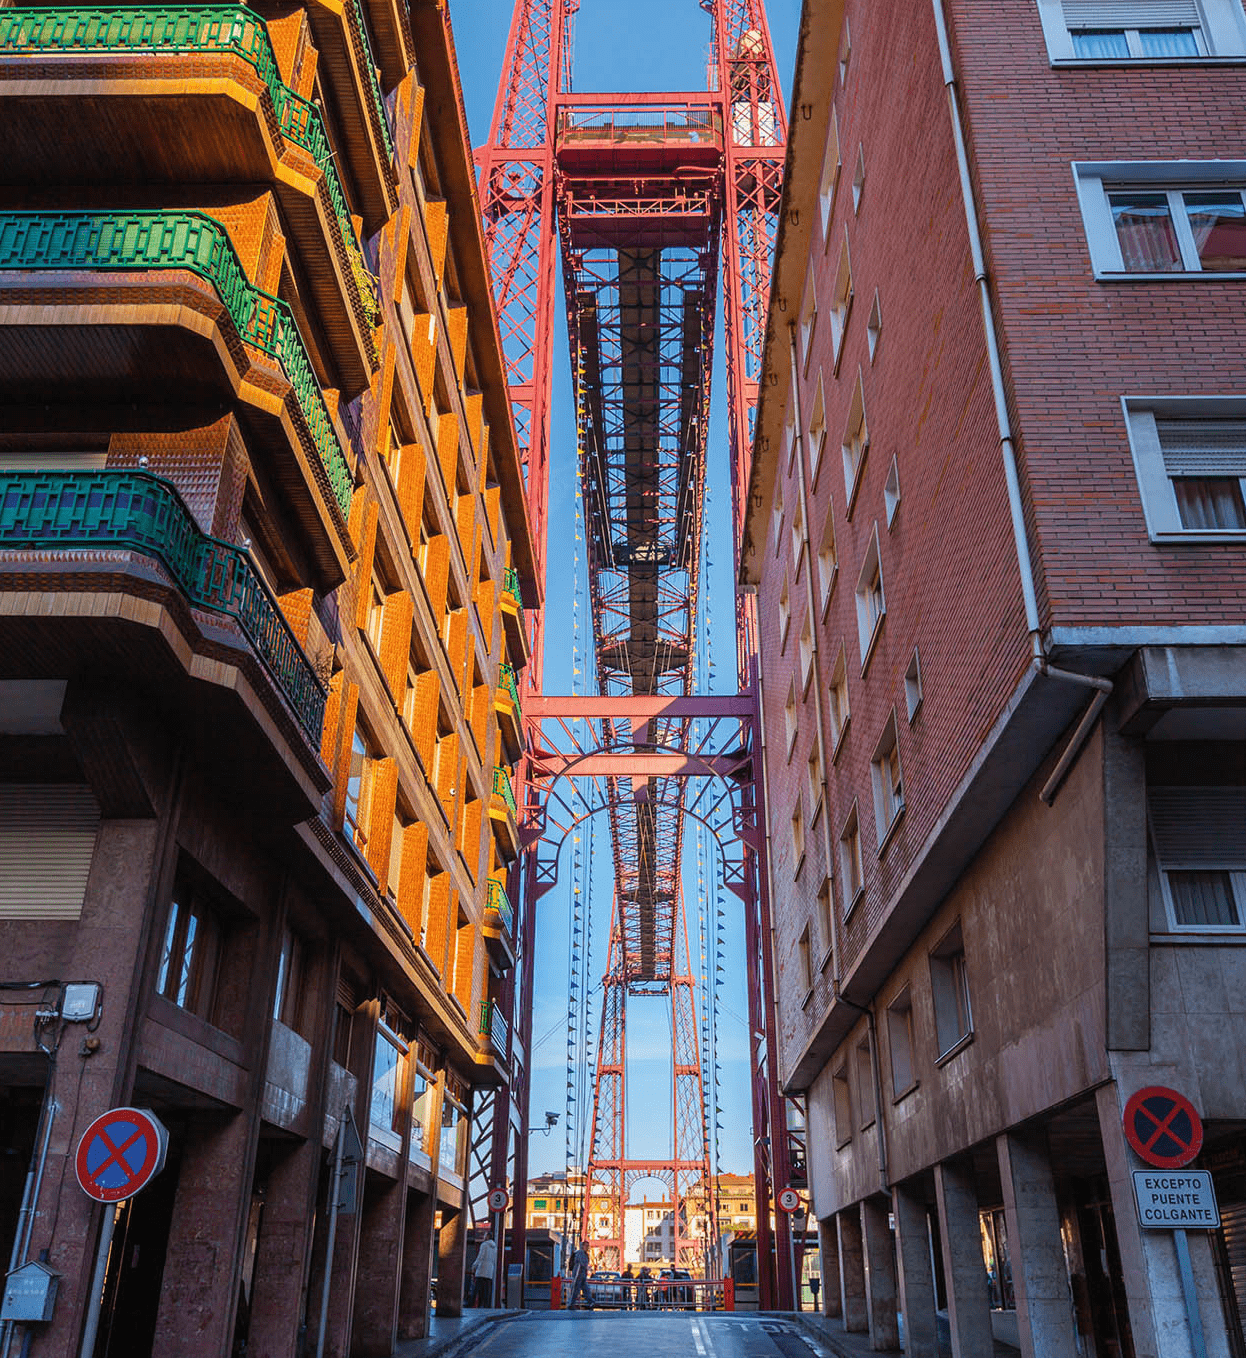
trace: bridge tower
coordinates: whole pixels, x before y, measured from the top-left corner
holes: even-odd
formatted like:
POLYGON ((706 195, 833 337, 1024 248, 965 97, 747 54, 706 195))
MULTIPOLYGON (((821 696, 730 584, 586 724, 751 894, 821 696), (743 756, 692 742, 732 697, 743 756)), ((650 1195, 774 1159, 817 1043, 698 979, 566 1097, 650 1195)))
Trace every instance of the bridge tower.
MULTIPOLYGON (((593 1100, 593 1126, 581 1229, 599 1267, 621 1267, 625 1203, 638 1179, 657 1176, 672 1192, 677 1234, 685 1231, 695 1195, 713 1223, 707 1110, 681 875, 686 780, 730 763, 732 818, 740 843, 726 877, 745 909, 762 1305, 791 1305, 786 1268, 770 1269, 772 1193, 792 1180, 786 1119, 774 1072, 767 887, 752 754, 756 721, 755 620, 743 598, 736 613, 739 697, 717 705, 693 692, 713 344, 721 284, 729 422, 733 549, 739 551, 787 131, 763 0, 695 0, 709 17, 711 43, 705 90, 662 93, 577 93, 571 78, 572 25, 582 0, 516 0, 488 144, 476 153, 490 264, 542 584, 546 557, 556 260, 561 263, 574 384, 599 697, 557 699, 544 694, 539 654, 528 669, 524 705, 530 747, 520 778, 525 837, 525 936, 531 944, 534 907, 557 875, 557 857, 541 851, 552 832, 553 788, 558 776, 594 777, 612 837, 614 899, 593 1100), (672 1153, 659 1161, 629 1158, 626 1122, 626 1020, 629 999, 663 996, 672 1010, 672 1153), (543 742, 542 719, 593 718, 599 749, 576 762, 543 742), (712 728, 728 733, 732 756, 690 748, 692 721, 709 713, 712 728)), ((523 1166, 501 1139, 494 1157, 494 1180, 514 1179, 513 1257, 522 1260, 523 1166)), ((521 976, 516 1016, 530 1013, 531 946, 521 976)), ((701 1244, 684 1234, 675 1257, 702 1270, 701 1244)), ((778 1258, 787 1256, 786 1222, 779 1216, 778 1258)))

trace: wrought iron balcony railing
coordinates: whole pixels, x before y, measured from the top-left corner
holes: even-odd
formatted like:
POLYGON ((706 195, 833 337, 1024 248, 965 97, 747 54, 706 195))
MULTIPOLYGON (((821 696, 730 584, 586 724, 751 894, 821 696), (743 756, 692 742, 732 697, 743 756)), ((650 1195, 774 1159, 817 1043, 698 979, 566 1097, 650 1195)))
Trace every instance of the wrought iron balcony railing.
POLYGON ((511 595, 518 606, 522 599, 519 577, 515 567, 507 567, 504 572, 503 587, 503 593, 511 595))
POLYGON ((348 513, 354 482, 303 340, 288 304, 251 284, 223 226, 201 212, 78 213, 0 213, 0 270, 101 270, 188 269, 213 285, 243 340, 277 359, 292 386, 320 458, 331 494, 344 515, 348 513))
POLYGON ((248 62, 260 76, 268 90, 281 134, 310 153, 321 171, 348 262, 368 324, 375 326, 379 318, 375 279, 366 267, 319 107, 298 95, 282 81, 263 17, 247 8, 236 5, 195 7, 0 9, 0 54, 73 53, 98 51, 155 52, 231 52, 248 62))
POLYGON ((517 806, 509 775, 505 769, 499 766, 494 769, 492 790, 495 795, 500 796, 513 815, 517 816, 517 806))
POLYGON ((369 84, 372 106, 385 148, 387 159, 392 162, 394 151, 389 115, 377 78, 377 68, 366 25, 359 7, 359 0, 346 0, 345 7, 357 57, 364 68, 369 84))
MULTIPOLYGON (((0 471, 0 550, 135 550, 160 561, 191 604, 235 619, 271 679, 282 694, 314 748, 318 749, 327 694, 277 604, 240 547, 203 534, 171 482, 142 471, 0 471)), ((92 573, 100 570, 98 561, 91 562, 92 573)))
POLYGON ((488 882, 487 901, 487 907, 497 912, 506 934, 513 934, 514 918, 513 908, 503 887, 496 879, 490 878, 488 882))
POLYGON ((521 710, 519 694, 514 667, 508 662, 502 661, 500 669, 501 685, 510 697, 515 709, 515 713, 518 718, 521 714, 521 710))

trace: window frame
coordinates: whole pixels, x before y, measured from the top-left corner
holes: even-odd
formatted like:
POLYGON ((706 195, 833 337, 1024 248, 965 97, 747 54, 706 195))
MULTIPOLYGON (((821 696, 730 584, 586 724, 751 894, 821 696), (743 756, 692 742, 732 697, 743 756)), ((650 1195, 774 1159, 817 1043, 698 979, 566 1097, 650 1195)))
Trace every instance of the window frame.
POLYGON ((875 524, 856 584, 855 593, 862 675, 867 669, 886 618, 887 609, 885 584, 881 567, 881 553, 877 524, 875 524), (877 610, 873 604, 877 598, 877 610))
POLYGON ((1170 211, 1176 194, 1226 188, 1241 193, 1246 204, 1246 160, 1204 160, 1160 161, 1072 162, 1072 171, 1094 275, 1096 281, 1131 282, 1189 280, 1193 279, 1226 280, 1246 278, 1246 269, 1229 271, 1205 270, 1201 266, 1185 212, 1172 212, 1173 225, 1186 267, 1181 270, 1153 272, 1125 269, 1108 195, 1115 192, 1163 192, 1169 195, 1170 211))
POLYGON ((831 238, 830 229, 842 167, 842 160, 838 128, 837 111, 832 103, 824 149, 819 184, 819 207, 824 249, 828 249, 831 238))
MULTIPOLYGON (((1167 473, 1156 419, 1173 418, 1188 420, 1207 419, 1246 420, 1246 396, 1168 397, 1125 395, 1120 399, 1149 540, 1158 543, 1246 542, 1246 529, 1219 528, 1211 529, 1187 528, 1182 524, 1172 477, 1167 473)), ((1244 457, 1241 481, 1243 497, 1246 501, 1246 461, 1244 457)))
POLYGON ((847 921, 864 895, 864 858, 861 843, 861 833, 858 803, 854 800, 838 837, 838 851, 841 892, 845 905, 843 918, 847 921))
MULTIPOLYGON (((1239 803, 1246 789, 1236 784, 1171 785, 1161 783, 1147 789, 1147 826, 1149 843, 1154 859, 1168 930, 1170 934, 1233 938, 1246 935, 1246 859, 1227 851, 1222 858, 1209 861, 1205 855, 1169 856, 1161 849, 1160 837, 1156 830, 1153 797, 1156 792, 1178 793, 1184 796, 1218 796, 1226 798, 1236 793, 1239 803), (1230 877, 1233 902, 1239 916, 1237 924, 1200 924, 1183 922, 1178 919, 1175 899, 1169 879, 1169 872, 1200 871, 1222 872, 1230 877)), ((1214 824, 1214 808, 1204 807, 1202 819, 1214 824)), ((1241 809, 1240 805, 1225 812, 1236 819, 1241 809)))
MULTIPOLYGON (((1199 53, 1166 57, 1141 54, 1122 56, 1078 56, 1074 50, 1073 31, 1067 20, 1062 0, 1038 0, 1038 8, 1050 63, 1054 66, 1180 65, 1235 60, 1246 54, 1246 22, 1234 0, 1204 0, 1199 7, 1199 24, 1195 39, 1202 49, 1199 53)), ((1125 32, 1146 28, 1183 27, 1178 24, 1159 24, 1136 23, 1120 28, 1125 32)), ((1117 31, 1116 25, 1102 24, 1099 28, 1117 31)))
POLYGON ((937 1064, 941 1064, 962 1049, 974 1037, 974 1023, 962 922, 958 919, 943 935, 929 953, 932 1007, 934 1012, 937 1064), (950 999, 964 1002, 956 1004, 957 1035, 949 1042, 945 1042, 947 1010, 941 1014, 939 977, 950 981, 950 999))
POLYGON ((905 811, 904 778, 899 749, 898 735, 899 727, 894 708, 889 716, 871 757, 871 772, 879 856, 883 854, 905 811))

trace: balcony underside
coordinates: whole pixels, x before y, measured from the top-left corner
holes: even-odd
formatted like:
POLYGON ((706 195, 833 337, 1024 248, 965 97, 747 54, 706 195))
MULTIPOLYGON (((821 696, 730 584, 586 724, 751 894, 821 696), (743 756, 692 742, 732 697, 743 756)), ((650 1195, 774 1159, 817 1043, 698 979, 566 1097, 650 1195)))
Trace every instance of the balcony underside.
POLYGON ((0 123, 6 131, 0 207, 55 206, 59 186, 73 186, 73 207, 83 206, 82 185, 107 187, 109 207, 123 204, 127 186, 141 186, 141 201, 150 205, 154 193, 163 208, 177 205, 155 186, 183 186, 192 194, 201 185, 272 185, 298 266, 294 281, 305 294, 291 303, 305 333, 322 335, 331 355, 334 379, 348 400, 368 388, 375 365, 369 323, 357 310, 347 264, 337 254, 335 221, 317 189, 321 174, 311 154, 274 131, 262 114, 262 83, 249 65, 238 57, 182 54, 176 58, 111 54, 56 62, 0 60, 0 123), (90 136, 66 135, 73 128, 90 129, 90 136))
POLYGON ((512 602, 508 596, 503 595, 500 608, 506 639, 508 655, 517 669, 525 666, 530 658, 526 631, 524 626, 522 610, 512 602))
POLYGON ((7 679, 59 679, 89 672, 95 685, 115 688, 185 737, 191 755, 237 809, 262 811, 267 823, 294 824, 318 812, 331 780, 313 744, 234 619, 193 608, 155 559, 130 551, 40 552, 0 551, 0 677, 7 679))
POLYGON ((151 427, 150 409, 165 410, 191 424, 207 422, 196 412, 233 410, 242 425, 262 498, 273 497, 296 518, 318 588, 327 592, 345 580, 354 548, 316 455, 299 432, 305 427, 292 387, 274 361, 241 343, 223 306, 209 283, 182 270, 138 274, 126 271, 7 273, 0 288, 0 399, 6 432, 151 427))
POLYGON ((509 932, 502 922, 496 911, 487 910, 482 925, 482 933, 489 956, 499 974, 503 973, 515 965, 515 954, 509 932))
POLYGON ((518 831, 514 816, 501 798, 495 795, 491 799, 488 813, 499 851, 508 862, 514 861, 519 851, 518 831))
POLYGON ((522 753, 523 741, 521 722, 518 709, 503 690, 499 689, 495 702, 495 710, 498 720, 498 728, 503 741, 508 762, 516 762, 522 753))

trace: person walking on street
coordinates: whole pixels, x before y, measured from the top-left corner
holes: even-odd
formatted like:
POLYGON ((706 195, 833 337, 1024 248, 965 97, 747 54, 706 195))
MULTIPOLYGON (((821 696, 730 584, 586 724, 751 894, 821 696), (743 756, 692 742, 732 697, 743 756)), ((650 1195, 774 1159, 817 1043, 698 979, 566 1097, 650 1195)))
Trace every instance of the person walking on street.
POLYGON ((473 1274, 475 1282, 473 1305, 478 1308, 491 1307, 493 1300, 494 1279, 496 1268, 496 1243, 492 1237, 487 1237, 480 1246, 473 1268, 473 1274))
POLYGON ((571 1270, 572 1286, 568 1309, 575 1307, 578 1296, 583 1295, 585 1305, 592 1310, 592 1300, 587 1285, 589 1258, 581 1242, 571 1257, 571 1270))

